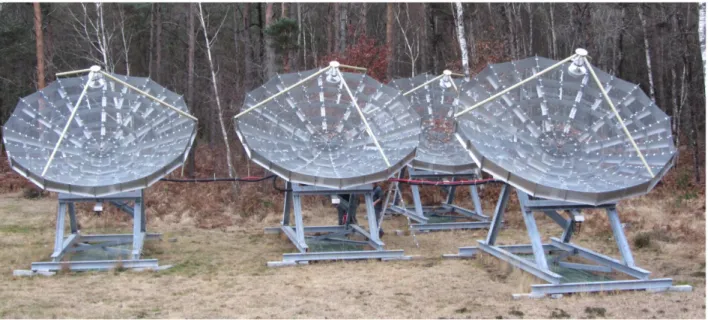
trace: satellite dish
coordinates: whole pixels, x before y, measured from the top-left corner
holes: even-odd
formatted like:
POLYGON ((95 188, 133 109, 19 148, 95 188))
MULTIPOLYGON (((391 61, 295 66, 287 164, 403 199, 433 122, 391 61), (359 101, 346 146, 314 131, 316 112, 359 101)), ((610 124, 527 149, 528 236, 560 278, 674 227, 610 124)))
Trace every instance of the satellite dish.
POLYGON ((11 166, 16 171, 40 187, 50 191, 97 197, 114 193, 146 188, 181 165, 187 156, 196 132, 195 118, 188 114, 188 109, 182 97, 166 89, 147 78, 123 76, 100 71, 98 67, 85 70, 89 74, 79 77, 61 78, 41 90, 21 99, 3 128, 3 139, 11 166))
POLYGON ((338 63, 334 62, 324 69, 278 75, 260 87, 248 93, 245 100, 243 112, 235 117, 237 133, 249 156, 253 161, 288 181, 334 188, 342 188, 385 180, 413 159, 420 131, 420 119, 398 90, 382 84, 364 74, 340 72, 338 63))
POLYGON ((405 78, 393 80, 390 84, 403 92, 413 108, 421 118, 421 133, 416 156, 410 165, 415 168, 445 173, 456 173, 473 170, 477 167, 466 151, 455 137, 455 122, 454 113, 459 109, 458 90, 462 80, 452 79, 451 73, 447 70, 441 76, 432 76, 428 74, 422 74, 412 78, 405 78))
POLYGON ((673 164, 676 153, 672 138, 669 117, 653 103, 638 86, 594 68, 585 57, 587 53, 583 50, 561 62, 539 57, 490 65, 467 84, 462 85, 462 99, 465 109, 456 114, 458 121, 457 136, 477 164, 485 171, 533 196, 596 205, 615 201, 649 192, 673 164), (601 83, 607 97, 603 93, 597 82, 601 83), (522 80, 536 76, 531 81, 522 80))

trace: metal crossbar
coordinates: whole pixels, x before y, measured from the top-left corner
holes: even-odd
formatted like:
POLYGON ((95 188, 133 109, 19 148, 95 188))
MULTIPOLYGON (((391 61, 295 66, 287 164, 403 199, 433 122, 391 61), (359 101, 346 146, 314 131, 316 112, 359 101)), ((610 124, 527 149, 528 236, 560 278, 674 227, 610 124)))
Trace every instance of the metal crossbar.
POLYGON ((162 235, 153 233, 146 233, 143 195, 143 191, 130 191, 103 197, 86 197, 68 194, 59 194, 54 249, 51 255, 51 262, 38 262, 32 263, 32 271, 55 271, 67 268, 74 271, 95 270, 105 270, 114 268, 118 266, 125 268, 157 269, 157 260, 151 259, 146 260, 141 258, 144 240, 150 240, 159 239, 162 235), (133 217, 133 227, 132 234, 82 234, 78 227, 75 210, 75 202, 106 202, 111 203, 120 201, 131 201, 135 203, 129 210, 121 203, 120 209, 133 217), (64 261, 68 253, 77 254, 90 250, 99 250, 122 256, 122 260, 64 261), (70 225, 70 234, 65 238, 65 226, 68 214, 70 225), (130 245, 130 248, 115 248, 122 245, 130 245))
POLYGON ((373 187, 369 185, 363 185, 342 190, 332 189, 314 186, 305 186, 297 185, 287 182, 285 200, 282 220, 280 228, 267 228, 265 233, 284 233, 300 253, 283 254, 283 261, 268 262, 267 265, 273 267, 295 265, 311 261, 336 260, 379 259, 383 260, 402 259, 408 259, 401 250, 384 250, 384 244, 379 237, 379 229, 373 205, 373 187), (354 196, 364 195, 365 200, 365 207, 369 226, 368 231, 357 224, 351 223, 335 226, 305 226, 303 221, 301 196, 310 195, 334 195, 344 193, 354 196), (364 245, 370 247, 370 250, 333 251, 313 251, 313 247, 318 247, 311 243, 326 243, 330 245, 364 245), (350 235, 358 235, 364 238, 364 241, 344 238, 350 235), (295 226, 291 225, 291 209, 293 214, 295 226), (314 236, 305 235, 314 233, 314 236), (312 246, 308 245, 309 240, 312 246))
MULTIPOLYGON (((593 208, 592 206, 568 203, 564 209, 560 202, 532 198, 524 192, 517 190, 522 213, 527 227, 527 232, 532 244, 512 245, 496 245, 497 235, 500 229, 498 224, 506 209, 510 186, 505 185, 502 190, 486 240, 478 242, 478 247, 461 247, 457 255, 442 255, 446 258, 470 258, 476 256, 481 250, 550 283, 542 285, 533 285, 531 296, 542 296, 548 294, 626 290, 639 290, 664 291, 672 288, 672 279, 649 279, 650 272, 635 266, 631 251, 626 242, 626 237, 620 225, 614 203, 596 207, 606 210, 622 260, 618 260, 571 243, 572 227, 575 223, 582 220, 578 208, 593 208), (544 212, 565 230, 562 239, 552 238, 550 243, 542 243, 535 222, 533 211, 544 212), (590 274, 606 274, 616 272, 632 278, 632 280, 606 280, 607 278, 595 276, 594 281, 590 274), (569 212, 570 218, 563 218, 557 211, 569 212), (567 261, 571 256, 588 262, 567 261), (577 281, 579 275, 584 275, 586 281, 577 281)), ((684 286, 676 290, 689 290, 692 288, 684 286)))

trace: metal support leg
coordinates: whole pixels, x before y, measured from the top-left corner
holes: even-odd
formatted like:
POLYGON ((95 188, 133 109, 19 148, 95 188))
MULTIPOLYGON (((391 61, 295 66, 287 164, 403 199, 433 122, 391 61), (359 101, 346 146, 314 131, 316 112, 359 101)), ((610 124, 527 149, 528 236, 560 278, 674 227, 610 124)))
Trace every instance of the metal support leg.
POLYGON ((557 224, 562 228, 565 229, 569 221, 562 216, 557 212, 554 210, 544 210, 543 213, 550 218, 557 224))
POLYGON ((528 195, 525 193, 517 189, 517 195, 519 199, 521 209, 524 220, 531 243, 534 254, 535 261, 538 268, 542 270, 549 271, 548 266, 542 242, 535 220, 532 210, 526 208, 526 204, 528 200, 528 195))
POLYGON ((55 235, 55 243, 53 252, 52 257, 55 262, 60 260, 63 253, 64 237, 65 219, 66 213, 67 203, 60 202, 59 207, 57 213, 57 219, 55 235))
POLYGON ((379 230, 375 213, 375 209, 373 205, 373 198, 371 192, 364 195, 366 206, 367 216, 370 236, 373 242, 380 242, 379 235, 379 230))
POLYGON ((295 220, 295 228, 297 241, 302 245, 306 245, 304 227, 303 218, 301 208, 301 199, 299 194, 295 194, 291 197, 293 197, 293 209, 295 220))
POLYGON ((631 250, 625 236, 624 230, 623 230, 615 207, 606 209, 608 215, 608 219, 610 223, 613 233, 616 242, 621 255, 623 263, 630 267, 634 267, 635 265, 631 250))
POLYGON ((424 217, 422 202, 420 197, 419 186, 415 185, 411 185, 411 187, 413 198, 415 209, 416 215, 421 216, 419 217, 424 217))
MULTIPOLYGON (((141 229, 140 227, 141 232, 145 233, 146 231, 146 214, 144 196, 144 189, 142 189, 141 192, 140 200, 141 218, 141 229)), ((141 247, 142 249, 142 244, 141 247)))
POLYGON ((510 187, 506 184, 504 184, 500 192, 500 196, 498 201, 486 240, 486 244, 492 246, 495 244, 496 238, 498 234, 506 207, 510 191, 510 187))
MULTIPOLYGON (((393 204, 394 206, 398 206, 401 202, 401 198, 402 196, 400 192, 399 191, 399 182, 395 182, 394 195, 393 200, 393 204)), ((403 168, 399 171, 397 179, 402 179, 404 176, 404 172, 405 168, 403 168)))
MULTIPOLYGON (((281 221, 281 225, 284 226, 288 226, 290 223, 290 213, 293 199, 292 198, 292 191, 286 191, 285 196, 284 203, 283 216, 281 221)), ((286 190, 291 190, 292 186, 290 182, 286 182, 286 190)))
POLYGON ((75 207, 74 203, 69 203, 67 204, 70 221, 70 225, 71 233, 75 235, 78 231, 78 226, 75 211, 75 207))
POLYGON ((543 270, 549 270, 548 267, 546 258, 545 253, 543 249, 541 238, 537 228, 534 216, 532 211, 528 211, 524 210, 522 214, 526 225, 528 234, 531 241, 532 249, 533 247, 535 261, 538 267, 543 270))
MULTIPOLYGON (((455 196, 456 186, 450 186, 448 189, 448 193, 445 204, 453 204, 455 196)), ((453 176, 452 181, 455 181, 455 179, 453 176)))
POLYGON ((476 213, 481 216, 485 216, 484 215, 477 187, 476 185, 470 185, 470 192, 472 200, 475 210, 476 213))
POLYGON ((571 216, 570 219, 565 227, 561 237, 561 241, 564 243, 569 243, 573 235, 575 226, 574 225, 574 216, 571 212, 571 216))
POLYGON ((142 199, 136 199, 134 206, 133 213, 134 211, 133 220, 133 242, 132 259, 140 259, 140 257, 143 245, 144 235, 143 227, 144 215, 142 203, 142 199))

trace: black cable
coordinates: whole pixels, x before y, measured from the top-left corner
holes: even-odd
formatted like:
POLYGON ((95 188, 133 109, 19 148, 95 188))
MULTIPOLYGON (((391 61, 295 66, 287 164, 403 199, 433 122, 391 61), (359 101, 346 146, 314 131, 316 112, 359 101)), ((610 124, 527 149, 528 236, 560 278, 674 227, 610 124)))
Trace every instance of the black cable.
POLYGON ((245 178, 218 178, 186 179, 178 179, 164 178, 159 181, 169 182, 188 183, 197 183, 220 182, 258 182, 266 180, 275 178, 275 175, 270 175, 260 178, 251 177, 245 178))
POLYGON ((504 181, 492 179, 475 180, 463 181, 452 181, 448 182, 430 181, 419 180, 401 179, 391 179, 387 181, 394 183, 397 182, 401 184, 415 185, 420 186, 439 186, 443 187, 456 186, 471 186, 482 185, 490 183, 505 183, 504 181))
POLYGON ((276 183, 277 179, 273 179, 273 188, 281 192, 291 192, 294 190, 290 189, 282 189, 278 187, 276 183))

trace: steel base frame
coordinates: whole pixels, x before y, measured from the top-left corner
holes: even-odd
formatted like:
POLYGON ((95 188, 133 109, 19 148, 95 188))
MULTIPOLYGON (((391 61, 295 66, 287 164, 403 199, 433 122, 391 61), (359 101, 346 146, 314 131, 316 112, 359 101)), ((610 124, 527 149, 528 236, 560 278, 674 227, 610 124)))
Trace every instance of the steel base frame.
POLYGON ((671 278, 649 279, 650 272, 636 266, 614 203, 596 206, 551 200, 535 199, 520 190, 516 190, 527 231, 531 243, 518 245, 496 245, 496 240, 512 186, 503 185, 489 232, 485 240, 478 240, 478 247, 461 247, 458 254, 443 256, 447 258, 472 258, 480 251, 487 253, 535 276, 549 283, 531 285, 531 293, 527 296, 534 297, 583 292, 634 290, 663 291, 685 291, 687 286, 673 287, 671 278), (601 254, 572 243, 570 241, 575 230, 584 219, 581 213, 581 209, 604 209, 607 213, 612 231, 621 256, 620 260, 601 254), (627 280, 568 282, 559 274, 550 270, 547 253, 555 254, 550 264, 563 268, 602 273, 618 272, 632 279, 627 280), (533 212, 542 212, 563 228, 563 232, 560 238, 552 238, 550 243, 543 243, 539 234, 533 212), (577 257, 590 263, 568 262, 566 258, 577 257), (533 255, 533 261, 519 256, 520 254, 533 255), (563 217, 562 212, 566 213, 569 217, 563 217))
MULTIPOLYGON (((404 207, 401 203, 400 195, 397 191, 401 188, 395 188, 394 196, 392 198, 392 204, 387 205, 387 211, 404 215, 417 223, 411 223, 410 228, 416 231, 463 230, 461 229, 485 229, 490 227, 490 218, 483 213, 481 203, 476 185, 470 185, 469 187, 471 198, 475 208, 471 210, 454 205, 455 193, 457 186, 442 187, 447 191, 447 197, 445 202, 437 206, 423 206, 420 195, 419 185, 410 185, 413 198, 413 206, 404 207), (447 212, 453 212, 461 214, 461 218, 477 220, 475 221, 467 221, 440 223, 432 223, 428 222, 431 215, 446 213, 447 212)), ((410 179, 416 179, 439 180, 448 178, 454 181, 460 178, 466 178, 475 179, 480 176, 474 172, 457 173, 453 174, 436 172, 424 170, 418 170, 408 167, 408 175, 410 179)), ((404 170, 400 170, 398 178, 404 177, 404 170)))
POLYGON ((379 237, 379 230, 373 204, 373 185, 367 184, 339 190, 314 186, 299 185, 288 182, 284 203, 283 216, 280 227, 264 229, 266 233, 285 234, 299 252, 283 254, 283 261, 271 261, 266 264, 271 267, 287 266, 301 264, 306 264, 311 261, 338 260, 355 260, 370 259, 391 260, 407 260, 411 258, 404 255, 403 250, 384 250, 384 244, 379 237), (350 223, 343 225, 319 226, 305 226, 303 221, 301 197, 314 195, 325 196, 335 195, 338 194, 345 194, 364 195, 368 226, 368 231, 356 224, 350 223), (367 245, 374 250, 343 251, 311 252, 307 243, 307 239, 324 242, 363 245, 367 245), (345 237, 355 234, 363 236, 366 240, 362 241, 352 240, 345 237), (294 219, 294 225, 291 225, 291 208, 294 219))
POLYGON ((33 262, 31 268, 32 272, 49 272, 63 270, 79 271, 96 270, 105 270, 117 268, 136 269, 158 269, 158 261, 154 259, 141 259, 144 240, 160 239, 161 234, 146 233, 146 218, 144 212, 143 189, 101 197, 88 197, 62 193, 58 194, 58 206, 54 248, 50 262, 33 262), (76 202, 107 202, 117 207, 133 218, 133 234, 82 234, 78 227, 75 209, 76 202), (66 261, 61 261, 67 253, 86 251, 92 249, 100 249, 126 257, 124 260, 66 261), (65 227, 67 214, 69 218, 70 235, 65 238, 65 227), (133 244, 131 249, 115 248, 119 245, 133 244), (127 203, 134 202, 132 207, 127 203))

